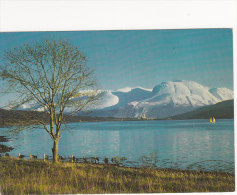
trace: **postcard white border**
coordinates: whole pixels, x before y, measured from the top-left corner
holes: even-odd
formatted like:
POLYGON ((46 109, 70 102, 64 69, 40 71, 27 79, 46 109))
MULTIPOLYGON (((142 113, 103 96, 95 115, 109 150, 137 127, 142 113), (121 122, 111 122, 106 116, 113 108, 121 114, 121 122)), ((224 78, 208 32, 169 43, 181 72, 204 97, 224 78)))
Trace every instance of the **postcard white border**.
MULTIPOLYGON (((39 31, 66 31, 89 30, 109 30, 152 29, 174 29, 197 28, 233 28, 234 57, 234 66, 236 64, 236 42, 237 30, 236 32, 237 22, 237 0, 135 0, 77 0, 0 0, 0 32, 39 31)), ((234 92, 237 88, 236 79, 236 68, 234 67, 234 92)), ((235 149, 235 162, 237 162, 236 154, 236 146, 235 149)), ((235 109, 236 105, 236 94, 235 96, 235 109)), ((234 115, 237 116, 237 108, 234 115)), ((235 143, 237 138, 235 131, 235 143)), ((235 128, 237 123, 235 119, 235 128)))

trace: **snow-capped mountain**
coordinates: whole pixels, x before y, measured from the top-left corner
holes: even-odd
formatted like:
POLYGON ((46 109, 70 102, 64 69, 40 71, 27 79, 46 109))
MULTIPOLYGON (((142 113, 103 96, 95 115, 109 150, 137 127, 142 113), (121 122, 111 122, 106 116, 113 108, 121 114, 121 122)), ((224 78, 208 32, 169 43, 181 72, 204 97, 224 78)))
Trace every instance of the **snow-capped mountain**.
MULTIPOLYGON (((141 87, 137 87, 133 88, 129 87, 112 91, 111 90, 99 91, 104 94, 99 104, 94 107, 92 111, 88 113, 80 112, 79 115, 85 115, 103 117, 135 118, 140 117, 145 115, 148 118, 162 118, 179 114, 194 110, 198 108, 203 106, 216 104, 216 103, 234 98, 233 91, 229 89, 225 88, 209 88, 207 87, 192 81, 186 81, 183 80, 179 81, 173 81, 163 82, 156 86, 152 89, 146 89, 141 87)), ((29 103, 23 105, 18 109, 25 110, 34 110, 41 111, 44 109, 35 103, 29 103)), ((65 108, 66 112, 70 112, 70 109, 65 108)))
POLYGON ((213 88, 211 89, 207 87, 192 81, 185 81, 173 81, 163 82, 152 89, 145 89, 140 87, 132 88, 125 88, 114 91, 106 91, 103 100, 100 102, 103 102, 102 106, 98 107, 90 115, 94 116, 113 117, 119 117, 123 118, 128 117, 134 118, 144 115, 149 118, 161 118, 183 113, 196 109, 202 106, 215 104, 222 101, 226 100, 233 99, 233 91, 229 89, 225 88, 213 88))

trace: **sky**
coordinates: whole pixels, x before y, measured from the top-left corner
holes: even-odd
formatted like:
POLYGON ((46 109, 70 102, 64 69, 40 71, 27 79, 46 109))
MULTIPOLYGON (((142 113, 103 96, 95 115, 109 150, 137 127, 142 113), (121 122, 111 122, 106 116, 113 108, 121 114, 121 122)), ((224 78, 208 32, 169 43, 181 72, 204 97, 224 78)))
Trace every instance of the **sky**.
POLYGON ((100 88, 112 90, 128 87, 135 87, 139 86, 150 89, 164 81, 183 80, 188 80, 195 81, 210 88, 215 87, 225 87, 233 90, 233 44, 232 29, 187 29, 183 30, 141 30, 119 31, 82 31, 60 32, 38 32, 0 33, 0 57, 2 57, 5 51, 24 44, 25 43, 31 43, 43 39, 66 39, 71 41, 73 45, 78 46, 88 58, 88 67, 95 69, 95 74, 100 88))

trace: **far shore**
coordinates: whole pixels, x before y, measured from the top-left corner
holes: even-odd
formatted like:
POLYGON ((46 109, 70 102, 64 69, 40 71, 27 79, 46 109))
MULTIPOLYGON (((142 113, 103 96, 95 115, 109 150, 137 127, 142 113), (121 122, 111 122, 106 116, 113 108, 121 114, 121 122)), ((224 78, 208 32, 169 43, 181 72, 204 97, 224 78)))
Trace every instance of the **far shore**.
MULTIPOLYGON (((234 119, 234 107, 233 100, 228 100, 213 105, 207 106, 202 107, 196 110, 172 116, 160 118, 152 118, 146 115, 145 118, 132 118, 125 118, 103 117, 95 117, 83 115, 83 116, 70 115, 64 114, 64 123, 85 122, 94 122, 117 121, 137 121, 170 120, 188 120, 201 119, 205 119, 209 121, 210 117, 214 117, 217 119, 234 119)), ((40 123, 49 124, 49 116, 44 112, 33 111, 15 110, 6 110, 0 108, 0 127, 15 126, 23 126, 36 125, 38 120, 38 124, 40 123)))
MULTIPOLYGON (((67 115, 66 118, 66 124, 75 123, 82 122, 80 123, 95 122, 110 122, 134 121, 158 121, 165 120, 176 121, 193 120, 197 120, 202 119, 200 120, 205 120, 209 121, 209 118, 195 118, 185 119, 169 118, 171 117, 163 118, 159 118, 153 119, 149 118, 145 119, 131 118, 122 118, 104 117, 94 117, 78 116, 76 117, 74 116, 70 118, 67 115)), ((13 120, 10 119, 0 123, 0 128, 14 126, 23 126, 36 125, 38 124, 34 121, 36 120, 28 120, 27 123, 24 119, 23 121, 13 120)), ((215 118, 218 119, 235 119, 233 118, 228 118, 222 117, 224 118, 215 118)), ((49 122, 44 120, 45 124, 49 124, 49 122)))
MULTIPOLYGON (((89 117, 81 116, 83 117, 77 116, 79 117, 74 117, 74 116, 70 118, 66 116, 66 122, 67 124, 80 122, 84 123, 89 122, 108 122, 125 121, 146 121, 163 120, 170 120, 168 119, 147 119, 129 118, 122 118, 104 117, 89 117)), ((10 120, 7 120, 2 123, 0 123, 0 129, 1 127, 14 126, 22 126, 37 125, 38 123, 33 120, 29 120, 26 122, 25 120, 21 121, 19 121, 8 119, 10 120)), ((49 122, 44 120, 45 124, 49 124, 49 122)))

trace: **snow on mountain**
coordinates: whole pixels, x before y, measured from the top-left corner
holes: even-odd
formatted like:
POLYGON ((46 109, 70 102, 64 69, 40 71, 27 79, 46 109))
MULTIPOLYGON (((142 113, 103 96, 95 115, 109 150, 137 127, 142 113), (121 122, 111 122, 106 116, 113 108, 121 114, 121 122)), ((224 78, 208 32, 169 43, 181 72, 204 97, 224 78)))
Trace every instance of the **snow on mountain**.
POLYGON ((178 114, 190 111, 201 106, 207 105, 214 104, 220 101, 217 97, 213 96, 209 91, 209 88, 201 85, 195 82, 189 81, 178 81, 174 82, 164 82, 154 87, 152 92, 153 94, 151 98, 142 101, 136 105, 136 110, 141 110, 142 113, 136 113, 135 115, 145 114, 149 117, 154 118, 160 118, 178 114))
POLYGON ((148 102, 158 102, 162 104, 163 101, 173 102, 174 105, 189 105, 194 107, 212 104, 216 103, 220 100, 212 94, 209 92, 209 88, 201 85, 195 82, 189 81, 181 81, 177 82, 164 82, 154 88, 153 91, 154 95, 149 99, 145 101, 148 102))
POLYGON ((214 89, 210 89, 209 92, 213 94, 214 96, 223 101, 225 100, 232 99, 233 99, 234 94, 233 91, 229 90, 231 89, 223 88, 212 88, 214 89))
MULTIPOLYGON (((102 109, 97 110, 93 112, 93 116, 127 117, 139 117, 144 114, 150 118, 161 118, 183 113, 193 110, 199 107, 207 105, 211 105, 229 99, 233 99, 233 91, 226 88, 215 88, 211 89, 207 87, 192 81, 186 81, 183 80, 179 81, 173 81, 163 82, 152 89, 154 90, 148 90, 140 87, 134 88, 126 88, 114 91, 110 93, 118 98, 118 103, 114 102, 113 106, 105 107, 102 109)), ((113 101, 108 99, 106 100, 111 102, 113 101)))
POLYGON ((129 92, 134 89, 138 88, 146 91, 152 91, 152 89, 149 89, 138 86, 139 87, 130 88, 132 87, 127 87, 115 90, 117 91, 115 92, 129 92))
POLYGON ((113 106, 118 104, 119 100, 118 96, 117 96, 111 93, 113 92, 109 91, 105 91, 103 97, 102 95, 102 99, 99 102, 100 104, 96 106, 96 109, 102 109, 104 108, 113 106))
MULTIPOLYGON (((90 116, 107 117, 133 118, 140 117, 145 114, 146 117, 151 118, 162 118, 175 115, 184 113, 198 108, 202 106, 211 105, 226 100, 233 99, 234 95, 232 90, 225 88, 211 88, 211 89, 196 82, 190 81, 180 80, 178 81, 171 81, 163 82, 156 86, 152 89, 146 89, 141 87, 137 87, 133 88, 129 87, 124 88, 113 91, 110 90, 102 91, 104 94, 99 104, 92 108, 93 110, 89 114, 90 116)), ((44 110, 40 107, 33 103, 25 104, 19 109, 26 110, 44 110)), ((65 108, 67 112, 70 112, 70 109, 65 108)), ((81 112, 80 115, 84 115, 86 113, 81 112)))
POLYGON ((29 110, 40 111, 44 111, 44 108, 40 106, 40 105, 36 103, 30 102, 31 103, 26 103, 22 105, 17 109, 20 110, 29 110))
POLYGON ((133 89, 130 87, 126 87, 124 88, 122 88, 115 91, 119 92, 129 92, 133 89))
POLYGON ((134 102, 138 102, 148 98, 151 96, 152 92, 153 91, 149 90, 139 87, 135 87, 137 88, 131 88, 131 90, 126 92, 122 92, 121 90, 118 90, 111 93, 119 98, 119 102, 118 103, 115 107, 122 107, 128 105, 130 103, 134 102))

